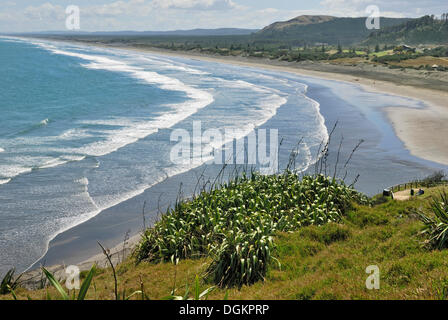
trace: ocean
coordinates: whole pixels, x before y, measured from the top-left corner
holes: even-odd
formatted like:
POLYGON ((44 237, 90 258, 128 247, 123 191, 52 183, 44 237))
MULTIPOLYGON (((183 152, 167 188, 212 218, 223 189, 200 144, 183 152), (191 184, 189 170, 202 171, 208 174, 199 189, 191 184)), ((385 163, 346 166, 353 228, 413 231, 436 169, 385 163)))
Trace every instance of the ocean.
MULTIPOLYGON (((133 200, 136 208, 148 199, 154 204, 149 192, 161 184, 174 179, 168 189, 177 190, 179 177, 191 174, 181 182, 191 191, 196 182, 192 174, 207 166, 205 157, 200 157, 191 163, 175 164, 170 156, 175 142, 170 140, 172 131, 182 129, 192 133, 194 123, 201 123, 201 130, 237 130, 236 140, 242 140, 257 129, 278 130, 281 141, 279 160, 280 169, 285 166, 291 152, 300 140, 296 169, 304 172, 312 170, 322 144, 327 141, 333 125, 338 122, 333 138, 337 147, 344 136, 341 156, 347 158, 360 138, 365 141, 352 159, 348 179, 353 179, 359 173, 358 189, 371 195, 388 186, 425 176, 442 166, 411 156, 397 137, 381 109, 390 106, 424 107, 423 103, 407 98, 367 92, 352 84, 300 76, 292 74, 126 50, 92 47, 69 43, 2 37, 0 41, 0 217, 0 275, 12 267, 22 272, 47 255, 52 241, 68 232, 79 241, 87 241, 73 234, 73 230, 98 219, 114 208, 133 200)), ((135 221, 140 212, 131 209, 109 225, 135 221)), ((68 257, 73 254, 62 246, 58 251, 68 257)), ((219 172, 219 166, 211 166, 210 176, 219 172)), ((200 141, 203 148, 211 148, 211 142, 200 141)), ((329 164, 337 157, 334 152, 329 155, 329 164)), ((89 242, 95 241, 91 231, 89 242)), ((110 239, 119 237, 108 235, 110 239)))

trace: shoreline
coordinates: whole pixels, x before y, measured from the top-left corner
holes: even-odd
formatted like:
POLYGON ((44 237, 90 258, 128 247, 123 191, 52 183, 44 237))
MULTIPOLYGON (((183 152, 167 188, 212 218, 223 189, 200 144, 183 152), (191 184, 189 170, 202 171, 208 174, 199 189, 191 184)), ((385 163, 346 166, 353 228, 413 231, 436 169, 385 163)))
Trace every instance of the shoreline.
MULTIPOLYGON (((310 70, 310 65, 303 65, 295 63, 286 63, 255 58, 212 56, 199 53, 185 52, 176 52, 168 50, 153 48, 144 48, 85 43, 80 41, 75 43, 105 48, 110 48, 135 51, 209 62, 222 63, 246 67, 260 68, 265 70, 285 72, 303 76, 343 82, 358 85, 368 92, 388 94, 418 100, 424 103, 426 108, 422 109, 407 108, 407 106, 383 108, 397 136, 404 144, 411 154, 417 157, 444 165, 448 165, 448 139, 444 138, 448 136, 448 103, 448 81, 446 85, 446 91, 424 88, 416 86, 396 84, 396 82, 373 79, 356 75, 310 70)), ((318 63, 319 67, 323 67, 324 63, 318 63)))
POLYGON ((425 78, 421 73, 417 76, 405 71, 390 70, 386 71, 386 67, 378 67, 367 70, 363 67, 355 66, 334 66, 329 63, 313 62, 298 63, 239 56, 214 56, 197 52, 175 51, 152 47, 141 47, 88 42, 75 39, 63 39, 41 38, 37 37, 33 39, 73 43, 93 47, 119 49, 202 61, 228 64, 238 66, 258 68, 266 70, 285 72, 303 76, 343 82, 358 85, 367 92, 387 94, 418 100, 424 103, 426 108, 422 109, 409 108, 405 106, 384 108, 385 113, 397 136, 413 156, 444 165, 448 165, 448 139, 443 138, 448 136, 448 102, 448 73, 443 75, 443 80, 425 78), (379 72, 373 69, 384 69, 379 72))
MULTIPOLYGON (((448 165, 448 144, 443 137, 448 136, 448 131, 443 125, 448 117, 448 107, 444 105, 444 101, 448 101, 448 93, 438 90, 431 90, 405 86, 394 85, 390 82, 374 80, 347 75, 302 69, 298 65, 294 67, 286 66, 271 65, 257 61, 241 61, 236 57, 226 58, 165 51, 114 46, 98 46, 100 47, 139 51, 149 53, 162 54, 167 56, 221 63, 292 73, 304 76, 319 78, 327 80, 343 81, 361 86, 365 91, 391 94, 398 96, 408 97, 422 101, 428 105, 426 109, 411 109, 407 107, 396 107, 384 109, 399 139, 404 142, 405 146, 414 156, 443 164, 448 165), (436 137, 431 137, 432 145, 428 145, 425 134, 435 126, 431 119, 439 125, 436 130, 440 134, 436 137), (416 125, 422 124, 422 115, 428 119, 427 127, 416 129, 416 125), (439 149, 440 153, 428 154, 430 148, 439 149), (445 143, 446 147, 440 147, 439 140, 445 143)), ((140 233, 131 238, 134 242, 130 241, 131 245, 124 247, 122 242, 110 251, 117 257, 131 250, 138 242, 140 233)), ((83 270, 89 269, 94 262, 105 263, 103 254, 98 254, 77 264, 83 270)), ((55 266, 55 272, 63 273, 62 266, 55 266)), ((28 275, 37 272, 40 276, 40 269, 25 273, 28 275)))

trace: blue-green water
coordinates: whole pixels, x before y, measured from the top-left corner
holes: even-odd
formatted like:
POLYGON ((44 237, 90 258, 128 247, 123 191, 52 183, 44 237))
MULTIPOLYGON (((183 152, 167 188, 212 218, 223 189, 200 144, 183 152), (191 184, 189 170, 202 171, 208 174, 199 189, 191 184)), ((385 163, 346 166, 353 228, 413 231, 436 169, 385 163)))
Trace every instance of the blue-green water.
POLYGON ((409 156, 379 111, 380 107, 395 106, 423 107, 419 102, 391 96, 367 93, 352 85, 300 77, 295 75, 128 51, 96 48, 64 43, 10 38, 0 38, 0 213, 0 273, 13 266, 23 271, 46 253, 50 240, 59 234, 90 219, 105 210, 141 194, 164 179, 203 165, 201 161, 180 166, 170 161, 170 131, 181 128, 191 131, 193 121, 201 121, 202 129, 239 129, 241 139, 258 127, 276 128, 284 139, 281 149, 280 165, 285 163, 293 146, 301 139, 297 168, 306 169, 315 162, 320 144, 328 138, 328 127, 343 117, 345 127, 337 129, 347 136, 346 143, 365 138, 366 142, 360 156, 352 161, 356 171, 366 178, 360 181, 362 191, 373 193, 386 186, 424 175, 438 166, 409 156), (373 172, 373 166, 388 162, 383 172, 373 172))

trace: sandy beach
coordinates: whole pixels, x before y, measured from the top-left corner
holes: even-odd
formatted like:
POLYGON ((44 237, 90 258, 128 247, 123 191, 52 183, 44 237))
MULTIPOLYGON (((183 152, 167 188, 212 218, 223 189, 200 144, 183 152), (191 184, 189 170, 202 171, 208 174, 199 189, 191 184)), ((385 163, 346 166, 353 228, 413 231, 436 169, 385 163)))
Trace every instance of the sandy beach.
MULTIPOLYGON (((392 81, 378 80, 377 72, 362 71, 368 77, 349 74, 351 70, 349 66, 343 66, 339 69, 347 68, 347 74, 332 72, 317 71, 312 69, 323 69, 327 68, 321 63, 317 64, 301 64, 252 58, 236 57, 213 57, 198 53, 184 52, 180 53, 166 50, 128 47, 124 47, 127 49, 148 52, 158 54, 222 63, 286 72, 330 80, 344 81, 362 86, 364 90, 371 92, 379 92, 421 100, 427 105, 427 109, 395 108, 386 108, 387 115, 393 126, 397 135, 413 156, 448 166, 448 82, 444 82, 446 75, 442 75, 441 81, 436 80, 434 84, 422 78, 421 84, 410 77, 406 82, 406 72, 395 70, 391 71, 387 70, 387 75, 392 81), (403 78, 401 82, 399 71, 403 78), (409 82, 416 85, 408 85, 409 82)), ((329 64, 328 69, 336 70, 329 64)))

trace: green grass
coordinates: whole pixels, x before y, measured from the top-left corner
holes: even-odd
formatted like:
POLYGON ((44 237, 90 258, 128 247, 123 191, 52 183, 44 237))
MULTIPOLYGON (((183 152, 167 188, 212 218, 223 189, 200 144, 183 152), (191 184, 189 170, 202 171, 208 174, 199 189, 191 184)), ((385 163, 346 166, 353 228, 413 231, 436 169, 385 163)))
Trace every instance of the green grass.
MULTIPOLYGON (((226 288, 214 287, 213 281, 203 277, 213 260, 209 257, 188 258, 180 260, 178 264, 174 264, 169 261, 156 263, 142 262, 138 265, 131 259, 116 267, 118 276, 118 284, 120 295, 132 299, 225 299, 296 299, 300 300, 319 299, 448 299, 448 250, 436 250, 423 244, 429 238, 421 232, 426 228, 416 213, 420 211, 434 218, 433 204, 446 187, 429 188, 423 197, 416 197, 411 200, 399 202, 377 197, 373 199, 374 206, 355 204, 349 208, 340 220, 322 225, 307 225, 294 231, 274 233, 273 238, 275 245, 271 255, 279 262, 271 261, 268 266, 264 280, 240 287, 226 288), (367 290, 365 284, 367 277, 365 269, 371 265, 377 265, 380 270, 380 290, 367 290)), ((111 268, 98 270, 85 297, 87 299, 114 299, 114 278, 111 268)), ((14 291, 18 299, 60 299, 60 293, 54 287, 42 290, 30 291, 19 288, 14 291)), ((3 295, 0 299, 12 299, 12 295, 3 295)))
POLYGON ((374 56, 378 57, 382 57, 390 54, 393 54, 393 50, 385 50, 387 51, 374 52, 369 55, 370 57, 374 57, 374 56))

